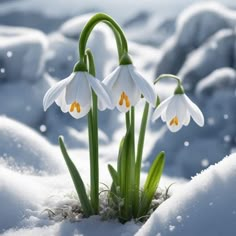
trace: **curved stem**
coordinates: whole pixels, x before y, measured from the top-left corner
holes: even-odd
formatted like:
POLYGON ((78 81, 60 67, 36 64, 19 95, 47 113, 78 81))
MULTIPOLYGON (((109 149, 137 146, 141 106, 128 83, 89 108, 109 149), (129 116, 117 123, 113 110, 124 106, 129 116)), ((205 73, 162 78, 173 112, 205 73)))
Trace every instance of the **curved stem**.
MULTIPOLYGON (((94 91, 92 91, 92 102, 93 104, 92 109, 89 113, 88 119, 89 129, 89 137, 90 159, 90 185, 91 190, 90 191, 91 201, 94 211, 95 215, 99 213, 99 172, 98 151, 99 153, 98 146, 98 126, 97 97, 94 91)), ((95 76, 95 66, 93 57, 92 53, 90 49, 87 49, 85 53, 88 63, 89 69, 89 73, 94 76, 95 76)))
POLYGON ((179 77, 176 76, 171 74, 164 74, 160 75, 157 79, 154 80, 154 84, 155 84, 161 80, 161 79, 165 79, 169 78, 177 80, 179 86, 180 84, 181 86, 181 79, 180 81, 179 77))
POLYGON ((112 28, 112 24, 110 22, 106 21, 103 22, 108 25, 112 30, 115 37, 117 48, 119 60, 120 60, 123 54, 122 42, 119 34, 117 30, 113 27, 112 28))
POLYGON ((118 24, 109 16, 105 14, 101 13, 99 13, 97 14, 91 18, 85 26, 81 33, 79 41, 79 48, 80 60, 84 62, 85 52, 87 41, 89 37, 89 36, 93 29, 98 23, 103 22, 107 24, 113 31, 113 32, 117 32, 118 35, 119 33, 120 43, 115 33, 116 40, 118 40, 117 47, 119 47, 119 50, 117 51, 121 51, 122 49, 122 53, 127 52, 128 52, 128 46, 126 38, 122 30, 118 24))
POLYGON ((171 74, 163 74, 159 76, 154 82, 154 84, 155 84, 161 80, 161 79, 165 79, 169 78, 177 80, 177 84, 178 83, 176 88, 174 94, 182 94, 186 93, 184 91, 183 85, 182 87, 181 80, 180 81, 179 77, 176 76, 171 74))

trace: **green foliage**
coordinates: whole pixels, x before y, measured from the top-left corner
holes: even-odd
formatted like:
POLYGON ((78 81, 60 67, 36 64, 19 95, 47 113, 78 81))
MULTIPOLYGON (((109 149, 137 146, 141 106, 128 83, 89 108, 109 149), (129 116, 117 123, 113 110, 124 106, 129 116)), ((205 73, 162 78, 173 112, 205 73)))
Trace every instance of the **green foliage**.
POLYGON ((85 187, 81 177, 73 162, 71 160, 68 154, 63 141, 63 139, 60 135, 59 139, 59 143, 63 156, 68 168, 72 179, 76 190, 80 200, 81 206, 83 210, 84 215, 87 217, 93 214, 93 211, 91 205, 87 196, 85 187))
POLYGON ((165 161, 165 156, 164 152, 161 152, 156 158, 152 165, 150 169, 145 183, 144 188, 141 195, 140 205, 138 213, 138 217, 141 217, 147 214, 149 210, 150 205, 158 186, 163 170, 165 161))
MULTIPOLYGON (((157 156, 150 169, 145 183, 143 191, 140 191, 140 177, 143 151, 149 108, 149 104, 146 102, 143 114, 140 130, 137 149, 137 153, 135 153, 135 108, 131 106, 131 111, 126 112, 126 132, 120 143, 119 152, 117 162, 117 170, 112 166, 108 164, 108 169, 112 179, 112 184, 108 196, 108 216, 112 215, 118 217, 121 223, 127 222, 132 219, 136 219, 146 217, 150 210, 152 201, 155 197, 159 182, 164 168, 165 156, 163 151, 157 156)), ((59 137, 59 143, 63 156, 68 168, 76 190, 79 197, 84 216, 88 217, 94 214, 100 214, 99 195, 99 168, 98 117, 98 98, 92 90, 92 107, 88 114, 88 129, 89 143, 90 165, 90 200, 87 194, 83 181, 78 171, 69 156, 63 141, 62 137, 59 137)), ((93 56, 91 50, 86 48, 88 39, 93 29, 98 23, 102 22, 108 25, 114 34, 116 40, 120 64, 122 65, 133 64, 129 55, 127 41, 123 32, 119 25, 109 16, 102 13, 98 13, 90 19, 81 32, 78 46, 79 48, 80 61, 74 67, 74 71, 88 71, 91 75, 95 76, 95 66, 93 56)))
POLYGON ((113 201, 114 202, 110 203, 115 205, 119 212, 119 220, 123 223, 133 218, 140 218, 145 217, 148 213, 151 207, 151 203, 157 190, 160 179, 163 171, 165 160, 165 155, 163 151, 157 156, 150 169, 145 183, 143 191, 134 191, 135 187, 135 172, 131 169, 134 169, 135 165, 129 166, 132 161, 132 152, 128 151, 131 147, 130 142, 130 136, 131 132, 129 130, 120 145, 118 163, 118 168, 117 172, 110 164, 108 167, 110 173, 113 181, 111 187, 111 195, 117 196, 114 198, 112 197, 113 201), (117 201, 117 199, 124 199, 124 204, 119 208, 120 201, 117 201), (138 203, 134 205, 133 203, 134 199, 138 199, 138 203), (116 191, 120 189, 120 192, 116 191), (134 208, 137 207, 137 209, 134 208))

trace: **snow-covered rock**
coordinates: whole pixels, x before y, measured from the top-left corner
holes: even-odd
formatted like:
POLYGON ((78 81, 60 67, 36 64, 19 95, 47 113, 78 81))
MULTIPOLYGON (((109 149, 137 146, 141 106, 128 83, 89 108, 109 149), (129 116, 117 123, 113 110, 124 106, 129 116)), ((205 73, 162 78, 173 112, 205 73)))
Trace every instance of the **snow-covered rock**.
MULTIPOLYGON (((234 26, 236 21, 236 12, 233 10, 231 10, 218 3, 201 3, 193 5, 183 11, 180 15, 177 20, 177 25, 175 33, 162 45, 162 56, 158 65, 157 72, 158 75, 164 73, 178 73, 190 52, 198 48, 208 40, 211 36, 215 34, 219 31, 223 29, 229 29, 234 30, 234 26)), ((202 67, 203 71, 208 66, 202 67)))
POLYGON ((150 218, 138 232, 137 236, 145 235, 150 236, 200 236, 212 236, 221 235, 234 236, 236 232, 236 224, 235 226, 236 214, 235 204, 236 198, 236 193, 233 187, 236 183, 236 154, 232 154, 214 166, 212 166, 195 177, 188 183, 177 193, 175 193, 156 210, 150 218))
POLYGON ((181 70, 179 71, 179 75, 183 80, 189 90, 194 89, 198 81, 208 75, 213 71, 220 68, 229 67, 234 67, 234 62, 235 34, 234 30, 230 29, 224 29, 220 30, 207 41, 207 43, 203 44, 197 49, 188 55, 188 57, 183 65, 181 70))
POLYGON ((41 79, 35 83, 29 83, 26 81, 19 81, 14 83, 4 83, 0 84, 0 100, 5 102, 1 102, 0 110, 0 114, 4 115, 19 121, 28 125, 38 130, 43 123, 44 116, 42 103, 43 97, 48 87, 47 75, 45 75, 43 79, 41 79))
POLYGON ((227 67, 223 68, 217 69, 211 73, 200 81, 199 82, 196 87, 196 92, 197 94, 201 94, 206 96, 210 96, 215 90, 224 89, 234 89, 236 82, 236 73, 234 69, 227 67))
POLYGON ((1 67, 0 76, 0 80, 5 80, 9 82, 15 82, 21 80, 27 80, 32 81, 37 80, 41 77, 44 72, 45 61, 44 54, 47 48, 47 39, 43 33, 37 30, 25 28, 16 27, 0 26, 0 69, 1 67))

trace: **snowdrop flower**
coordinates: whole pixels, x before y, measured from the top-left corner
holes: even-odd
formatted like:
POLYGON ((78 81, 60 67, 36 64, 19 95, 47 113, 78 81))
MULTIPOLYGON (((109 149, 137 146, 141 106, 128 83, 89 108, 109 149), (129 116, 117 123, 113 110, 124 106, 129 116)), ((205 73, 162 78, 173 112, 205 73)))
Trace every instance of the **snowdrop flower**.
POLYGON ((126 65, 121 65, 117 67, 114 71, 103 80, 103 82, 110 92, 112 97, 114 106, 116 106, 118 110, 122 112, 126 112, 139 101, 142 94, 146 100, 154 107, 155 106, 156 98, 154 87, 140 75, 132 64, 128 64, 126 65))
POLYGON ((44 97, 43 102, 44 111, 46 111, 52 104, 55 100, 56 103, 61 109, 63 113, 69 112, 74 118, 78 119, 86 115, 89 111, 91 107, 92 102, 92 88, 99 99, 99 103, 98 107, 101 111, 108 107, 111 107, 112 105, 111 99, 107 92, 100 81, 85 71, 77 71, 79 72, 74 72, 68 77, 64 79, 57 83, 48 90, 44 97))
POLYGON ((202 127, 204 124, 204 118, 202 113, 196 104, 193 103, 188 97, 185 93, 181 94, 175 94, 163 101, 156 109, 153 114, 152 119, 153 121, 157 119, 161 116, 162 120, 166 122, 168 127, 171 132, 175 132, 179 131, 182 127, 183 125, 186 126, 188 125, 190 121, 190 117, 192 117, 195 122, 200 126, 202 127))

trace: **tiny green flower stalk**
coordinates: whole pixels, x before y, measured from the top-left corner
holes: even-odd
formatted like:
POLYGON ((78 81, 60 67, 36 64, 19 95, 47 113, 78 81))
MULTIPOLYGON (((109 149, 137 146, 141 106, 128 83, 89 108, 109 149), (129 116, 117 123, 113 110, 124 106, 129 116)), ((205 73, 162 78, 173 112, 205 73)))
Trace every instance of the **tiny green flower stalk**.
POLYGON ((88 195, 81 176, 71 159, 68 153, 62 137, 59 137, 59 145, 73 182, 80 201, 84 217, 100 214, 99 195, 99 153, 98 130, 98 110, 112 109, 116 108, 125 115, 126 132, 120 143, 116 169, 109 164, 108 167, 112 180, 111 186, 108 196, 108 201, 110 205, 116 213, 117 218, 123 223, 133 219, 142 219, 149 215, 151 210, 151 204, 156 192, 163 172, 165 160, 165 153, 162 152, 157 155, 149 170, 144 186, 140 186, 140 176, 142 164, 143 150, 145 142, 145 136, 148 120, 150 110, 150 106, 155 108, 152 118, 153 121, 161 117, 171 131, 176 132, 184 126, 188 125, 190 121, 190 116, 200 126, 204 126, 204 118, 200 110, 185 94, 180 80, 177 76, 171 75, 162 75, 155 80, 153 84, 147 81, 136 69, 129 54, 127 40, 120 26, 109 16, 102 13, 98 13, 92 17, 84 27, 80 35, 78 46, 80 59, 76 64, 71 75, 52 86, 45 95, 43 101, 44 110, 46 111, 54 102, 60 107, 63 113, 69 113, 73 118, 77 119, 87 116, 88 122, 88 128, 90 164, 90 187, 88 195), (87 42, 94 27, 101 22, 106 24, 113 31, 116 42, 119 61, 117 68, 101 82, 96 77, 96 71, 92 52, 87 47, 87 42), (155 93, 154 86, 158 81, 166 78, 171 78, 177 80, 177 87, 173 96, 160 103, 159 98, 155 93), (138 141, 136 146, 135 137, 135 106, 141 99, 145 99, 145 105, 139 131, 138 141))

